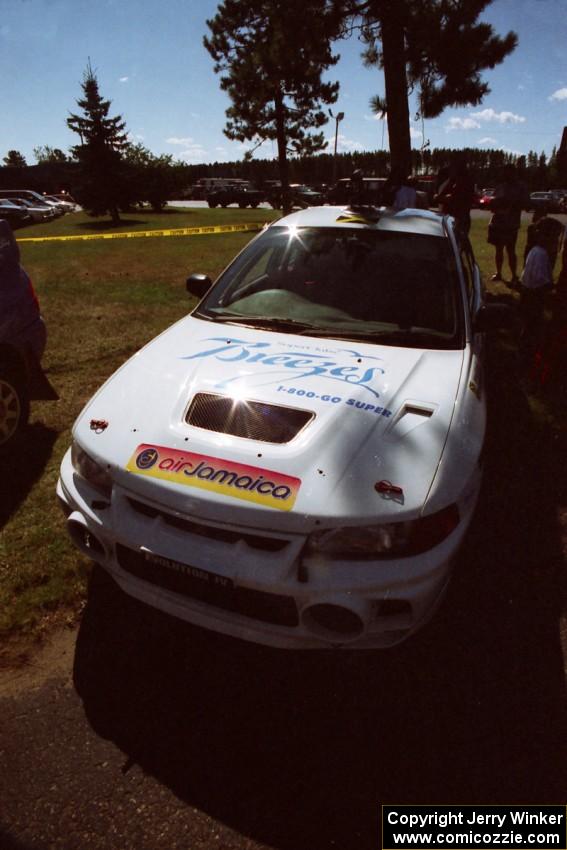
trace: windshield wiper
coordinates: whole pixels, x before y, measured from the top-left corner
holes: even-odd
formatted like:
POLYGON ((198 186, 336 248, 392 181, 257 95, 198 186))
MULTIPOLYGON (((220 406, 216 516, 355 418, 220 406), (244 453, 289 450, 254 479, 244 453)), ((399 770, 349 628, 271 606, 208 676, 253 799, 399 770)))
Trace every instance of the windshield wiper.
POLYGON ((434 348, 438 349, 452 347, 453 341, 445 336, 434 332, 421 331, 409 329, 403 329, 383 331, 365 331, 361 329, 341 330, 327 329, 318 329, 311 334, 314 336, 341 339, 349 339, 355 341, 362 341, 387 345, 397 345, 413 347, 434 348))
POLYGON ((249 316, 225 312, 219 315, 208 316, 213 322, 234 323, 256 327, 279 330, 305 331, 314 329, 314 326, 308 323, 292 319, 286 319, 277 317, 249 316))
POLYGON ((408 328, 389 331, 384 331, 367 334, 369 341, 375 341, 385 345, 395 345, 422 348, 430 348, 437 349, 452 348, 454 344, 454 339, 444 334, 433 331, 427 331, 408 328))

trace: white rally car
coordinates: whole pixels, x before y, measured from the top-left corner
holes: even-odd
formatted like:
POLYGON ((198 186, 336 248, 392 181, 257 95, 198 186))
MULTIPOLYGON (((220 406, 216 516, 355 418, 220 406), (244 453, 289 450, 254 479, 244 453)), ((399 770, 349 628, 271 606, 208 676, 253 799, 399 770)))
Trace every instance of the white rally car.
POLYGON ((480 277, 468 241, 456 238, 452 220, 427 211, 326 207, 310 208, 277 221, 252 240, 212 286, 208 278, 194 274, 186 283, 191 292, 205 296, 191 313, 151 342, 112 376, 86 406, 74 426, 72 446, 63 459, 58 489, 73 543, 108 570, 126 592, 155 607, 200 626, 256 642, 284 648, 387 647, 403 641, 431 617, 445 589, 479 492, 486 415, 482 363, 484 331, 499 324, 498 305, 483 305, 480 277))

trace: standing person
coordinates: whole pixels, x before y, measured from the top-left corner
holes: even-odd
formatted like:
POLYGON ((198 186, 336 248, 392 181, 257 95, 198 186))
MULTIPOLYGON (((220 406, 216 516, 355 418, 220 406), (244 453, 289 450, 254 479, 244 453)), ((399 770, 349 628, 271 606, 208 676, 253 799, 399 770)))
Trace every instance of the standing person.
POLYGON ((544 246, 549 254, 553 274, 557 258, 565 239, 565 225, 557 219, 548 216, 544 207, 533 211, 532 222, 527 229, 526 244, 524 252, 524 265, 531 249, 535 243, 535 235, 538 230, 542 232, 545 242, 544 246))
POLYGON ((520 305, 523 322, 522 341, 522 347, 524 354, 528 357, 541 350, 543 339, 544 307, 545 292, 551 290, 553 284, 551 263, 548 251, 545 246, 546 242, 546 235, 540 221, 540 226, 536 225, 534 231, 534 245, 529 252, 524 270, 522 274, 520 289, 521 296, 520 305))
POLYGON ((384 195, 387 205, 390 205, 396 211, 400 211, 407 208, 413 208, 417 207, 417 194, 409 179, 404 171, 400 169, 393 169, 384 187, 384 195))
POLYGON ((493 215, 489 224, 487 241, 495 247, 495 257, 496 273, 492 275, 492 281, 502 281, 502 269, 505 249, 512 277, 510 284, 513 288, 519 285, 517 273, 516 243, 521 221, 521 211, 526 207, 528 198, 526 187, 518 178, 516 169, 514 165, 510 164, 503 168, 500 181, 496 187, 494 199, 492 203, 493 215))
POLYGON ((448 178, 440 187, 436 198, 443 213, 451 215, 455 218, 457 229, 464 235, 468 235, 471 223, 470 212, 473 202, 475 189, 474 182, 468 170, 467 163, 464 157, 460 157, 451 164, 448 178))

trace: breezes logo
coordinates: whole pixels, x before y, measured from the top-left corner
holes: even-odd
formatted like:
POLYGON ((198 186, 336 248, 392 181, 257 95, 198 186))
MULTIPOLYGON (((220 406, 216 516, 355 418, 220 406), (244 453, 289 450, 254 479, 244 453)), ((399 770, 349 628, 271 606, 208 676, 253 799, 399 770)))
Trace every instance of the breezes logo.
MULTIPOLYGON (((296 381, 303 378, 316 377, 353 386, 361 386, 376 398, 380 398, 380 393, 370 385, 377 375, 384 375, 383 358, 366 356, 353 349, 340 349, 332 353, 337 355, 338 359, 312 351, 307 347, 298 349, 294 346, 277 345, 269 342, 248 342, 239 339, 222 337, 213 337, 204 341, 219 344, 183 358, 187 360, 211 358, 224 362, 255 364, 282 376, 288 371, 290 380, 296 381)), ((223 388, 243 376, 240 374, 217 383, 216 388, 223 388)), ((286 378, 279 377, 280 382, 286 378)))
POLYGON ((136 448, 126 467, 131 472, 208 490, 227 496, 254 502, 272 508, 288 511, 293 507, 301 484, 300 479, 269 470, 193 453, 183 452, 166 447, 143 444, 136 448))

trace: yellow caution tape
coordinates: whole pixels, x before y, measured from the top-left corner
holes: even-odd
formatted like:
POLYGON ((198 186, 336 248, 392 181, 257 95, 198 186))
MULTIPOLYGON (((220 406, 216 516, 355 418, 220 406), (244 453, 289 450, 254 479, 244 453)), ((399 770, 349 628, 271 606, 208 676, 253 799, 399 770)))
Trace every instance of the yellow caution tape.
POLYGON ((262 229, 265 225, 257 224, 242 224, 234 225, 208 226, 162 230, 136 231, 128 232, 82 235, 60 236, 29 237, 19 238, 17 242, 82 241, 109 239, 137 238, 171 236, 187 236, 234 232, 257 231, 262 229))

